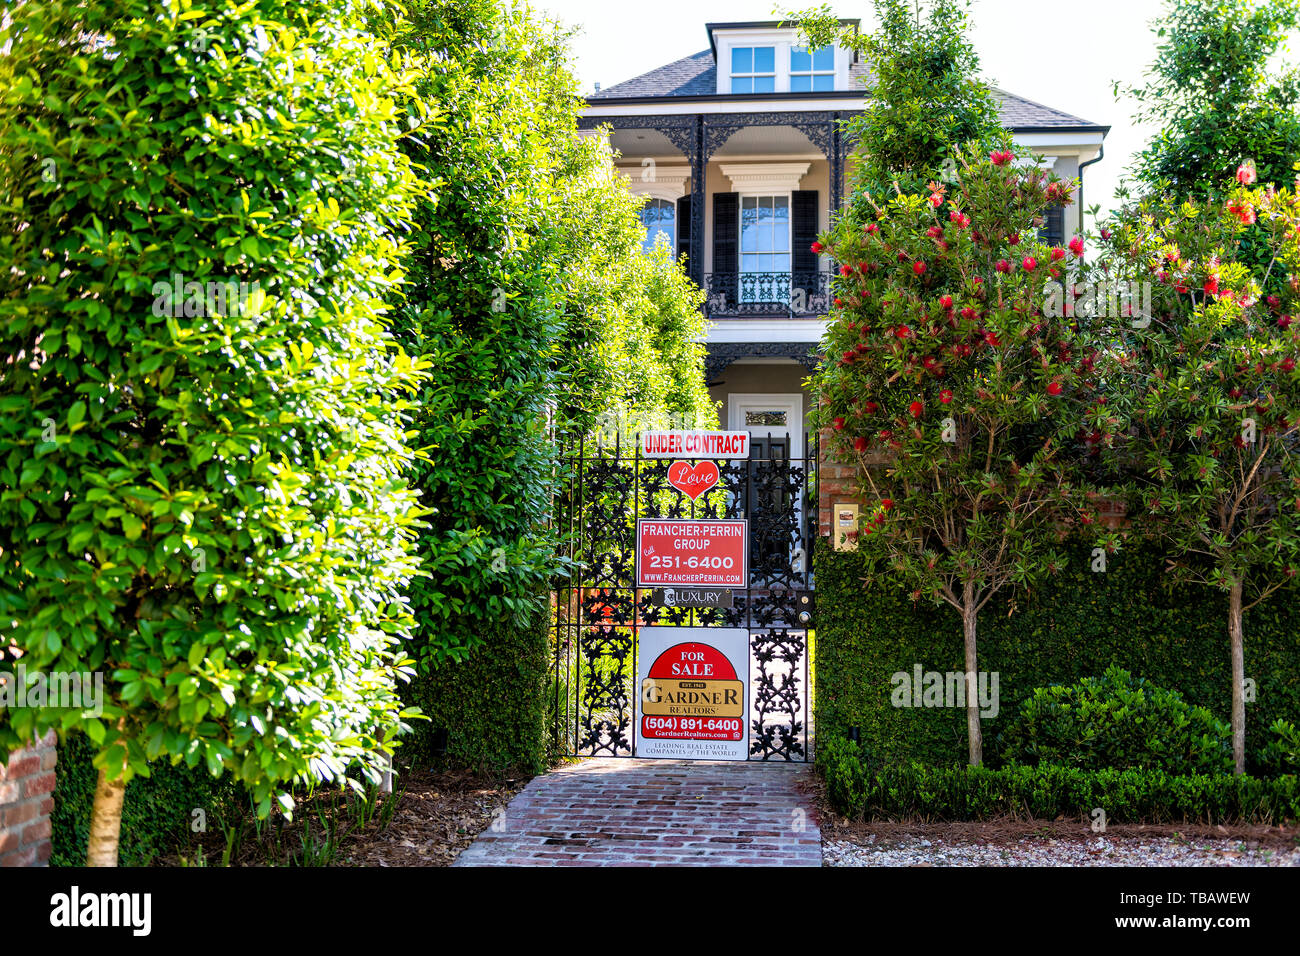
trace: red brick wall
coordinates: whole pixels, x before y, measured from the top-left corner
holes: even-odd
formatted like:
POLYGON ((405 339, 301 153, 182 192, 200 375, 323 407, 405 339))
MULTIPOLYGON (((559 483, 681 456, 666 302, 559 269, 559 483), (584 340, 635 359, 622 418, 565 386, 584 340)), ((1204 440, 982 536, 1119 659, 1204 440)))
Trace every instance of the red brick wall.
POLYGON ((51 833, 50 814, 52 810, 56 759, 55 736, 52 730, 42 741, 12 754, 7 765, 0 764, 0 867, 37 866, 47 864, 51 854, 51 833))

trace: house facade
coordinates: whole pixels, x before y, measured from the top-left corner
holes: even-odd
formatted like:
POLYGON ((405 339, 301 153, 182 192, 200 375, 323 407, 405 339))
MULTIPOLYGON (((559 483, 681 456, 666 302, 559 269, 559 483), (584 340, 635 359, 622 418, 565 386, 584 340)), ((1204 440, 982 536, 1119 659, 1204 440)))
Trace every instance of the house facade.
MULTIPOLYGON (((689 274, 708 292, 707 377, 724 428, 750 430, 756 454, 762 454, 770 431, 773 456, 798 458, 804 455, 804 423, 812 401, 803 379, 814 369, 830 303, 831 262, 809 248, 846 193, 846 164, 853 147, 841 133, 840 122, 863 109, 869 68, 853 51, 836 46, 810 51, 800 46, 797 28, 770 21, 707 24, 708 49, 590 95, 580 125, 589 131, 607 127, 616 165, 633 191, 648 196, 643 212, 649 243, 662 236, 686 256, 689 274)), ((1034 150, 1063 179, 1081 178, 1086 166, 1100 158, 1108 128, 998 89, 1002 118, 1017 144, 1034 150)), ((1042 235, 1064 242, 1079 229, 1080 195, 1074 204, 1049 214, 1042 235)), ((856 30, 860 21, 843 20, 856 30)))

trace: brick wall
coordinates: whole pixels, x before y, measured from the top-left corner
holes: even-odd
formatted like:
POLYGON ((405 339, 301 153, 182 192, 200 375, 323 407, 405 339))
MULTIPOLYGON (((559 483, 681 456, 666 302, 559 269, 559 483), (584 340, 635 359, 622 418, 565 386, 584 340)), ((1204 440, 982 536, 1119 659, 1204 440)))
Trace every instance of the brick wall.
POLYGON ((53 808, 53 793, 55 785, 55 736, 52 731, 40 742, 12 754, 7 765, 0 764, 0 867, 40 866, 47 863, 51 854, 51 832, 50 815, 53 808))

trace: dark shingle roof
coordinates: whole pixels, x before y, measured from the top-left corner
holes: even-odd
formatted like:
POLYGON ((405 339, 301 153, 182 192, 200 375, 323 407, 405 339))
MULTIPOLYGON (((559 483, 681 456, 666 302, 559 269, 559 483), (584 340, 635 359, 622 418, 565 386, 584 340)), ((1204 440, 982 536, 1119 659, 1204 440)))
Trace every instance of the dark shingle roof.
MULTIPOLYGON (((695 97, 716 95, 717 85, 716 68, 712 52, 705 50, 593 94, 588 100, 603 105, 622 99, 661 97, 695 97)), ((1007 92, 994 89, 1001 103, 1000 117, 1004 125, 1012 130, 1090 127, 1107 128, 1064 112, 1007 92)), ((850 81, 856 89, 861 80, 870 78, 870 69, 863 61, 855 61, 850 68, 850 81)), ((811 94, 787 94, 796 97, 811 94)))

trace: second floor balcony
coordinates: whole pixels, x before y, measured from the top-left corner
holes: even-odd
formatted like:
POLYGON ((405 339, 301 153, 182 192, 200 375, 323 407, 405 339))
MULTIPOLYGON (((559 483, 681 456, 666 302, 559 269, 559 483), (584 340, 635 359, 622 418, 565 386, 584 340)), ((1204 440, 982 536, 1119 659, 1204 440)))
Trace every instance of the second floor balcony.
POLYGON ((734 271, 705 273, 703 286, 707 294, 705 313, 712 318, 732 316, 815 317, 828 314, 831 303, 830 271, 771 272, 734 271))

